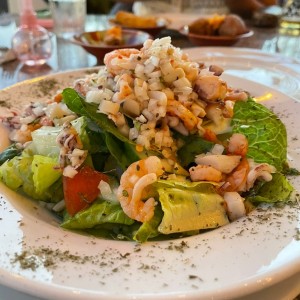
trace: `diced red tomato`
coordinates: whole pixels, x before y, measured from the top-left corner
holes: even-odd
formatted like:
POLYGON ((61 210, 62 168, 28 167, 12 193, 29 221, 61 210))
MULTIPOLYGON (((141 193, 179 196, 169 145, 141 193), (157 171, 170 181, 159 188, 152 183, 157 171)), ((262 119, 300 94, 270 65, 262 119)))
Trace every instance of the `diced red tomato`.
POLYGON ((64 176, 63 180, 64 198, 67 212, 72 216, 81 210, 86 208, 96 199, 100 192, 98 186, 101 180, 108 182, 109 178, 108 176, 95 170, 88 166, 83 166, 79 171, 73 178, 68 177, 64 176))

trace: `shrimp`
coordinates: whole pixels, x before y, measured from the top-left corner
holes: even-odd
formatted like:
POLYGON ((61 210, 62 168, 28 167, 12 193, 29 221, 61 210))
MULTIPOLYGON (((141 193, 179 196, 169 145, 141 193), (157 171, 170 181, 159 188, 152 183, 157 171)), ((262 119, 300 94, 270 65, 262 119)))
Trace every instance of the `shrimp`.
POLYGON ((122 175, 120 181, 120 185, 117 191, 117 195, 123 210, 127 216, 138 221, 143 222, 149 221, 153 217, 154 213, 155 199, 151 196, 144 203, 143 198, 149 196, 150 192, 149 186, 157 180, 164 172, 161 161, 157 156, 151 156, 133 163, 132 163, 122 175))
POLYGON ((221 182, 223 177, 222 174, 222 172, 218 170, 213 167, 205 165, 196 165, 198 166, 191 167, 189 170, 190 176, 192 181, 206 181, 221 182))
POLYGON ((202 165, 211 166, 216 169, 222 172, 223 173, 228 174, 230 173, 237 167, 240 162, 241 158, 241 156, 235 155, 229 155, 231 156, 225 155, 220 154, 218 155, 207 154, 205 155, 200 155, 196 156, 195 161, 197 164, 202 165))
POLYGON ((225 180, 225 182, 220 189, 220 192, 234 192, 249 191, 253 187, 256 180, 261 180, 268 181, 272 180, 272 173, 276 172, 276 168, 273 166, 266 163, 262 163, 258 164, 249 159, 243 158, 240 164, 234 170, 225 180))
POLYGON ((246 190, 247 178, 250 169, 248 160, 246 158, 242 158, 241 162, 239 164, 233 171, 233 172, 226 177, 225 182, 221 187, 220 190, 221 194, 223 192, 235 192, 244 191, 246 190))
POLYGON ((168 100, 167 107, 167 114, 168 114, 172 116, 176 116, 180 118, 183 122, 185 126, 188 130, 192 130, 193 129, 197 126, 198 120, 196 116, 187 108, 175 100, 168 100))
POLYGON ((273 166, 266 163, 261 163, 259 164, 254 164, 254 165, 250 170, 247 177, 247 190, 248 190, 253 187, 254 184, 257 179, 260 179, 268 182, 272 180, 272 173, 274 173, 276 172, 276 168, 273 166))
POLYGON ((246 156, 248 149, 248 141, 245 135, 239 133, 235 133, 230 137, 227 149, 230 154, 240 155, 244 157, 246 156))
POLYGON ((240 101, 244 101, 248 99, 249 95, 248 93, 242 90, 230 90, 232 91, 228 91, 225 97, 225 100, 240 101))
POLYGON ((227 92, 227 84, 223 81, 217 76, 211 75, 207 75, 205 76, 197 77, 199 78, 195 81, 194 90, 197 94, 198 94, 199 98, 205 101, 215 103, 219 102, 223 102, 227 92))
POLYGON ((121 74, 122 70, 127 69, 134 69, 134 66, 131 66, 130 59, 131 54, 136 55, 140 53, 140 51, 136 49, 132 49, 126 48, 125 49, 121 49, 115 50, 106 54, 104 58, 104 63, 106 66, 107 70, 115 75, 121 74))

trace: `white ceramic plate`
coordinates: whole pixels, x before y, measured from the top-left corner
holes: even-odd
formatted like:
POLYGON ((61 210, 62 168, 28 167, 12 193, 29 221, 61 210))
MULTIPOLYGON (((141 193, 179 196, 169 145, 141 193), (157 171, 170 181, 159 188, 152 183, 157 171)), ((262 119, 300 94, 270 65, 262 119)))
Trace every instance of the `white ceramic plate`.
POLYGON ((260 83, 264 85, 275 89, 284 93, 288 96, 300 100, 300 62, 278 54, 272 54, 255 49, 227 47, 198 47, 194 48, 185 49, 191 59, 198 61, 204 62, 208 65, 213 63, 224 68, 226 74, 233 75, 242 79, 246 79, 250 81, 260 83))
MULTIPOLYGON (((231 299, 258 292, 289 278, 300 270, 300 206, 277 208, 266 211, 255 211, 250 215, 229 225, 201 235, 171 241, 153 242, 140 245, 131 242, 104 240, 67 231, 61 229, 55 218, 34 202, 15 193, 0 184, 0 283, 7 286, 36 296, 53 299, 201 299, 231 299), (33 261, 34 270, 21 268, 19 260, 15 261, 16 253, 23 253, 27 258, 21 262, 33 261)), ((223 77, 230 85, 246 89, 254 96, 264 98, 264 104, 278 114, 288 128, 289 158, 291 166, 300 169, 300 140, 298 134, 300 105, 295 99, 269 86, 269 82, 257 82, 230 74, 231 69, 227 61, 226 54, 233 55, 238 50, 231 48, 233 52, 218 50, 219 62, 228 68, 223 77)), ((60 88, 71 84, 74 78, 83 76, 86 70, 64 73, 21 83, 10 88, 0 91, 0 100, 20 106, 24 102, 48 98, 60 88)), ((257 64, 263 70, 265 58, 262 62, 259 53, 248 50, 248 55, 255 55, 259 61, 249 57, 248 69, 251 73, 251 64, 257 64)), ((201 60, 209 55, 210 61, 214 61, 212 49, 193 50, 201 60)), ((283 81, 295 71, 286 68, 281 77, 283 81)), ((296 178, 293 183, 296 188, 300 190, 300 178, 296 178)), ((239 70, 243 70, 246 58, 244 57, 239 70)), ((270 60, 278 57, 264 56, 270 60)), ((239 69, 235 59, 234 69, 239 69)), ((271 72, 266 64, 266 72, 271 72)), ((300 83, 295 79, 294 84, 300 83)), ((285 93, 292 94, 293 90, 285 93)))

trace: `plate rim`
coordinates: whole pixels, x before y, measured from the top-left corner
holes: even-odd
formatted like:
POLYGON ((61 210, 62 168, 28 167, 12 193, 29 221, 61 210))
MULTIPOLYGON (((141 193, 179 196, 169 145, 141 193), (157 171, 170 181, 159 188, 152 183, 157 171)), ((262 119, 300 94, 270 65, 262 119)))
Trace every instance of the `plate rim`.
MULTIPOLYGON (((92 67, 94 68, 85 68, 74 70, 55 73, 39 77, 37 78, 40 80, 42 80, 46 78, 56 76, 61 74, 62 75, 66 75, 71 74, 75 72, 83 72, 87 70, 96 69, 98 68, 96 67, 92 67)), ((8 90, 12 88, 20 86, 24 84, 30 84, 32 80, 30 78, 29 80, 23 81, 15 84, 0 91, 0 92, 8 90)), ((295 270, 291 271, 291 270, 290 266, 287 266, 286 275, 285 279, 286 278, 294 273, 300 269, 296 270, 296 266, 300 268, 300 262, 298 262, 297 266, 295 263, 295 270)), ((111 298, 105 298, 108 299, 131 299, 131 296, 128 296, 129 298, 123 296, 120 298, 114 296, 111 298)), ((49 284, 49 285, 43 282, 38 283, 40 284, 45 285, 51 289, 52 286, 53 288, 53 284, 49 284)), ((96 299, 96 297, 100 298, 99 297, 98 291, 95 295, 95 298, 93 298, 93 292, 91 292, 91 299, 96 299)), ((257 290, 252 283, 252 290, 248 293, 247 294, 257 291, 257 290)), ((0 282, 3 280, 2 267, 0 270, 0 282)), ((24 288, 26 285, 26 280, 29 281, 29 285, 32 280, 31 280, 27 278, 24 278, 19 280, 25 280, 25 283, 24 288)), ((195 299, 197 298, 192 298, 200 295, 197 293, 191 298, 189 293, 189 296, 188 294, 189 299, 195 299)), ((269 286, 276 284, 276 280, 272 282, 274 283, 269 284, 269 286)), ((26 289, 22 291, 26 292, 30 292, 30 290, 26 289)), ((264 283, 260 284, 264 286, 268 286, 268 285, 264 283)), ((74 298, 74 294, 73 293, 72 298, 72 299, 76 299, 78 298, 74 298)), ((276 91, 276 93, 280 93, 284 95, 284 94, 278 91, 276 91)), ((43 297, 43 292, 39 295, 43 297)), ((282 281, 282 277, 281 279, 278 279, 278 281, 282 281)), ((247 288, 251 287, 250 283, 247 288)), ((224 290, 222 290, 222 294, 224 294, 224 290)), ((82 299, 80 295, 78 299, 82 299)), ((242 295, 247 295, 244 293, 242 293, 242 295)), ((65 295, 67 298, 64 299, 70 299, 65 295)), ((15 285, 11 287, 15 288, 15 285)), ((65 290, 65 287, 61 289, 65 290)), ((164 295, 165 297, 168 295, 164 295)), ((163 299, 167 299, 169 298, 165 298, 163 299)), ((17 287, 20 288, 20 286, 17 287)), ((107 297, 107 295, 104 296, 107 297)), ((172 294, 171 297, 173 297, 172 294)))
POLYGON ((254 31, 253 30, 249 30, 246 32, 242 34, 236 35, 203 35, 190 32, 187 25, 184 25, 184 26, 180 28, 179 32, 184 35, 188 37, 200 39, 207 41, 225 41, 223 42, 230 41, 236 41, 242 38, 246 38, 250 37, 254 35, 254 31))

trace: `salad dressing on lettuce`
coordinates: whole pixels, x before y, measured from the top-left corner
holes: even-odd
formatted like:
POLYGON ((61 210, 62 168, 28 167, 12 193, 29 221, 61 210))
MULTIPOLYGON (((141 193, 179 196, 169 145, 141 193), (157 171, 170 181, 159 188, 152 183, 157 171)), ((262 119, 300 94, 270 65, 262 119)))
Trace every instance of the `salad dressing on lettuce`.
POLYGON ((287 135, 285 126, 274 113, 256 101, 246 92, 229 86, 221 78, 222 70, 218 67, 190 61, 183 51, 173 46, 169 37, 146 41, 142 50, 124 49, 111 52, 104 58, 105 68, 76 81, 73 87, 67 87, 48 103, 35 102, 28 105, 21 114, 2 119, 3 123, 11 129, 10 137, 12 144, 0 154, 0 180, 10 188, 25 194, 37 201, 45 202, 60 219, 62 228, 89 232, 95 235, 124 240, 132 240, 142 243, 152 239, 167 239, 182 236, 189 236, 226 225, 237 219, 245 216, 262 203, 285 203, 291 200, 293 189, 286 176, 291 173, 287 161, 287 135))

